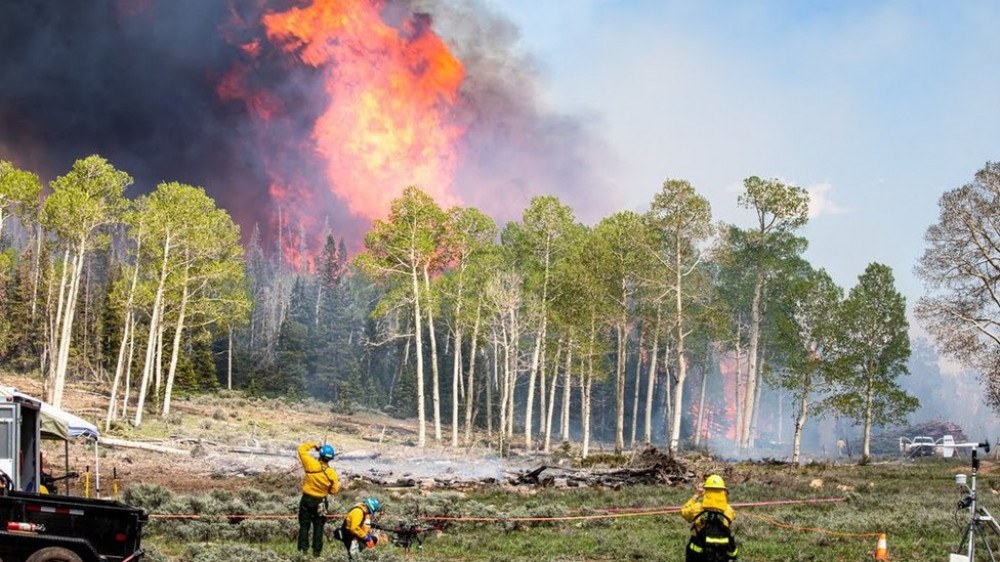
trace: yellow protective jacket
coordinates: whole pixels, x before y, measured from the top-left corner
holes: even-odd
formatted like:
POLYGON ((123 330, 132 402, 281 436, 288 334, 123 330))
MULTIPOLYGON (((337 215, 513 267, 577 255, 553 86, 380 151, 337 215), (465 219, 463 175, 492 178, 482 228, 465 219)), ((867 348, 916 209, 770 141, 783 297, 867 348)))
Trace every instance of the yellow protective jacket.
POLYGON ((338 493, 340 488, 339 478, 335 470, 326 463, 312 457, 309 452, 318 446, 315 442, 304 442, 298 448, 298 455, 305 473, 302 488, 302 492, 312 497, 321 498, 338 493))
POLYGON ((680 514, 684 519, 690 523, 694 523, 693 533, 696 533, 700 527, 700 522, 696 520, 700 514, 707 509, 717 510, 723 513, 730 523, 735 519, 736 515, 734 510, 729 506, 726 491, 719 489, 705 489, 703 497, 695 496, 688 500, 681 508, 680 514))
POLYGON ((349 510, 346 516, 342 527, 358 539, 363 541, 371 532, 372 521, 371 516, 366 507, 363 503, 358 503, 349 510))

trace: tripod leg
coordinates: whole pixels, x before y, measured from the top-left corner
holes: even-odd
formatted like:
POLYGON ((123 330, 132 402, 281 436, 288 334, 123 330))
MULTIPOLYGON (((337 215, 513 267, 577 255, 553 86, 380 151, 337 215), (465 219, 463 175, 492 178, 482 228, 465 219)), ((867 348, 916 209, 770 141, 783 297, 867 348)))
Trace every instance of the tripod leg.
MULTIPOLYGON (((981 549, 986 551, 988 557, 991 562, 997 562, 994 552, 986 534, 981 521, 977 520, 973 520, 969 525, 961 543, 958 548, 957 552, 961 553, 964 546, 969 545, 975 548, 975 537, 978 536, 981 543, 981 549), (968 543, 965 537, 968 537, 968 543)), ((975 555, 976 549, 972 548, 968 550, 973 554, 969 559, 969 562, 974 562, 978 557, 975 555)))
POLYGON ((958 554, 962 554, 966 552, 966 547, 967 543, 973 523, 974 522, 970 522, 963 531, 960 542, 954 551, 954 553, 958 554))
POLYGON ((979 535, 983 546, 987 553, 991 562, 997 562, 994 553, 990 544, 988 538, 985 533, 978 521, 975 527, 975 533, 979 535))

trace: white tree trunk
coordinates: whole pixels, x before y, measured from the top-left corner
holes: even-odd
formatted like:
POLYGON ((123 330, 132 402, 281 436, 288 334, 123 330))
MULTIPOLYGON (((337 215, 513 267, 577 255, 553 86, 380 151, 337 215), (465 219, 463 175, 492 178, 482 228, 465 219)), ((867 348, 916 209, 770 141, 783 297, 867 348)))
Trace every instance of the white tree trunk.
POLYGON ((189 269, 185 267, 180 307, 176 324, 172 346, 170 363, 164 392, 164 396, 161 417, 166 418, 169 416, 171 399, 180 349, 180 345, 184 328, 184 324, 186 311, 186 306, 189 298, 188 283, 188 273, 189 269))
POLYGON ((128 415, 128 407, 131 389, 131 369, 134 357, 136 323, 134 318, 132 324, 128 340, 128 353, 124 373, 125 381, 122 399, 122 404, 121 419, 127 419, 128 415))
POLYGON ((591 427, 590 419, 591 415, 592 382, 593 380, 593 364, 592 360, 588 360, 588 368, 585 373, 581 373, 582 377, 581 392, 581 409, 583 441, 582 450, 582 457, 587 458, 589 454, 591 427))
POLYGON ((664 402, 664 435, 665 447, 669 450, 671 430, 672 413, 673 409, 672 395, 675 382, 674 376, 671 372, 669 359, 670 351, 669 346, 665 345, 663 363, 665 370, 665 382, 664 389, 665 393, 664 402))
POLYGON ((233 353, 233 330, 232 326, 228 326, 227 365, 227 390, 232 390, 232 375, 233 353))
POLYGON ((486 401, 487 415, 487 435, 488 439, 492 440, 493 428, 493 393, 494 389, 498 388, 499 382, 499 354, 498 339, 494 336, 493 343, 493 361, 492 376, 487 385, 486 390, 487 397, 486 401))
POLYGON ((869 376, 868 381, 865 398, 864 430, 863 441, 862 464, 866 464, 870 461, 871 455, 871 436, 873 424, 874 414, 873 396, 874 392, 873 383, 873 377, 869 376))
POLYGON ((72 333, 80 281, 82 274, 86 247, 85 242, 80 241, 77 246, 76 256, 73 258, 69 289, 66 300, 66 305, 63 316, 56 371, 53 390, 52 404, 58 408, 61 404, 65 384, 72 333))
POLYGON ((462 352, 462 346, 463 332, 461 328, 462 294, 462 288, 460 284, 458 291, 455 308, 455 348, 453 364, 452 399, 452 446, 457 447, 459 443, 459 433, 460 429, 459 422, 459 388, 462 384, 462 378, 461 367, 463 359, 462 352))
MULTIPOLYGON (((533 438, 532 433, 535 387, 538 370, 543 338, 542 328, 536 334, 529 373, 528 388, 525 409, 525 425, 524 432, 525 448, 529 451, 533 449, 533 438)), ((542 323, 544 326, 544 319, 542 323)))
POLYGON ((502 383, 499 388, 499 392, 500 404, 498 432, 500 437, 500 450, 502 455, 507 437, 507 431, 508 425, 507 421, 509 409, 508 408, 508 394, 511 380, 510 365, 510 345, 509 338, 506 332, 506 327, 502 331, 503 343, 503 350, 502 383))
MULTIPOLYGON (((123 331, 114 376, 105 427, 106 431, 110 430, 111 422, 116 418, 117 392, 125 367, 127 350, 135 322, 133 309, 134 297, 138 282, 139 264, 137 263, 130 282, 128 294, 126 299, 123 331)), ((141 248, 142 238, 140 230, 136 248, 137 254, 141 248)))
MULTIPOLYGON (((800 465, 800 457, 801 434, 808 417, 808 390, 804 390, 799 403, 799 412, 795 423, 793 439, 792 464, 800 465)), ((807 379, 806 388, 808 388, 809 384, 807 379)))
POLYGON ((416 266, 411 266, 411 281, 414 305, 416 370, 417 382, 418 440, 418 447, 424 448, 426 444, 426 428, 425 395, 423 372, 421 309, 420 311, 420 291, 416 266))
POLYGON ((559 359, 563 346, 563 340, 560 338, 555 356, 552 363, 553 369, 549 391, 547 406, 545 413, 544 445, 543 449, 547 454, 551 449, 551 440, 553 420, 554 405, 558 376, 558 365, 559 359))
POLYGON ((751 319, 749 337, 747 388, 744 397, 744 404, 740 447, 745 451, 751 447, 752 439, 752 425, 759 368, 758 363, 758 351, 761 323, 761 311, 760 307, 764 282, 764 272, 758 271, 754 288, 753 299, 751 305, 751 319))
POLYGON ((426 264, 423 268, 423 275, 427 300, 427 309, 428 327, 431 356, 432 388, 432 399, 434 422, 434 438, 436 442, 440 442, 442 438, 440 402, 440 384, 439 369, 437 353, 435 329, 433 318, 433 308, 431 300, 431 289, 428 270, 426 264))
POLYGON ((475 401, 475 380, 474 375, 481 314, 481 304, 477 304, 477 310, 470 347, 470 353, 467 370, 468 370, 468 378, 466 386, 465 405, 465 429, 464 442, 467 446, 471 444, 471 440, 473 420, 473 408, 475 401))
POLYGON ((41 256, 42 246, 42 230, 40 225, 36 225, 34 229, 36 245, 32 268, 32 280, 31 315, 31 320, 33 327, 36 318, 38 289, 40 282, 41 256))
POLYGON ((679 442, 681 421, 683 410, 683 387, 686 377, 687 370, 686 366, 687 360, 685 356, 679 352, 678 355, 678 373, 675 384, 675 389, 673 397, 672 418, 670 440, 670 452, 675 455, 679 450, 679 442))
POLYGON ((658 311, 656 326, 654 330, 652 347, 650 357, 650 362, 647 375, 646 404, 643 441, 644 445, 650 445, 652 437, 652 415, 653 411, 657 362, 659 338, 660 316, 658 311))
POLYGON ((758 358, 758 366, 757 370, 758 374, 755 389, 755 393, 753 405, 753 415, 751 416, 750 437, 750 448, 754 447, 757 431, 761 397, 764 386, 762 380, 762 360, 758 358))
MULTIPOLYGON (((166 320, 166 315, 165 311, 161 313, 161 317, 156 337, 155 356, 155 361, 154 365, 155 373, 155 397, 159 400, 162 398, 161 389, 163 382, 163 372, 164 336, 167 325, 166 320)), ((164 300, 163 306, 167 305, 164 300)))
POLYGON ((462 348, 462 332, 460 328, 456 329, 455 340, 455 346, 453 367, 452 390, 452 447, 458 447, 459 441, 459 381, 461 380, 462 348))
POLYGON ((698 415, 696 423, 696 430, 694 444, 696 447, 701 445, 704 422, 704 412, 706 396, 707 380, 709 372, 708 368, 702 368, 702 377, 699 401, 698 415))
MULTIPOLYGON (((54 318, 50 315, 48 328, 49 352, 48 378, 45 382, 46 392, 46 399, 50 404, 53 400, 54 382, 56 377, 60 330, 66 298, 70 265, 69 258, 71 250, 67 247, 65 251, 59 280, 57 304, 54 318)), ((51 310, 51 281, 50 285, 48 308, 51 310)))
POLYGON ((676 455, 679 450, 679 443, 681 419, 683 408, 683 394, 684 386, 687 376, 687 362, 685 345, 684 312, 682 295, 683 279, 680 245, 678 242, 675 254, 675 299, 677 348, 678 370, 676 390, 674 397, 674 403, 673 422, 671 428, 670 451, 672 455, 676 455))
POLYGON ((587 365, 586 372, 581 372, 581 418, 583 438, 582 456, 585 458, 589 455, 590 432, 591 392, 594 373, 594 366, 593 362, 596 338, 596 320, 592 311, 589 341, 589 345, 587 349, 587 365))
POLYGON ((736 427, 734 444, 738 447, 742 438, 743 416, 743 393, 745 389, 745 384, 743 384, 743 370, 741 334, 742 330, 737 326, 737 336, 735 342, 735 371, 734 375, 735 387, 735 395, 734 399, 735 403, 735 421, 736 427))
POLYGON ((621 455, 624 450, 624 416, 625 382, 625 368, 627 328, 627 320, 624 313, 617 327, 617 354, 615 379, 616 397, 615 438, 615 453, 621 455))
POLYGON ((561 411, 561 423, 560 428, 563 442, 569 442, 570 438, 570 418, 571 396, 572 357, 573 341, 571 338, 567 345, 567 353, 564 371, 563 400, 561 411))
POLYGON ((122 377, 124 368, 126 351, 127 351, 129 336, 133 321, 131 314, 126 313, 125 318, 115 372, 113 379, 105 424, 105 431, 109 431, 117 411, 117 393, 122 377))
POLYGON ((517 321, 516 310, 512 309, 509 314, 511 325, 510 345, 511 351, 509 358, 509 368, 508 372, 510 377, 509 386, 507 412, 508 412, 506 434, 509 441, 513 441, 514 429, 514 412, 519 351, 519 343, 520 333, 517 321))
POLYGON ((641 384, 642 353, 641 355, 643 339, 642 327, 640 323, 639 331, 638 348, 634 387, 633 397, 632 412, 630 442, 630 448, 634 450, 636 445, 638 422, 641 384))
POLYGON ((164 249, 159 280, 153 303, 144 361, 141 381, 139 387, 135 416, 133 424, 136 428, 141 426, 146 394, 148 389, 153 367, 153 362, 155 358, 156 338, 159 328, 163 297, 166 283, 171 246, 171 238, 169 233, 164 242, 164 249))

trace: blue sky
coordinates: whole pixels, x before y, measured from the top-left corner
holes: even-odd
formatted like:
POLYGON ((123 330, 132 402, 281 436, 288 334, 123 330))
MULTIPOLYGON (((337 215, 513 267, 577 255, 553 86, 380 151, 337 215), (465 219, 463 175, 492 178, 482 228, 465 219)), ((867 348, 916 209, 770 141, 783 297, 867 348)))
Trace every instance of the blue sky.
POLYGON ((814 195, 813 217, 803 232, 810 242, 807 258, 848 290, 870 261, 891 266, 910 305, 924 290, 911 271, 924 248, 923 233, 937 218, 937 202, 942 192, 968 182, 986 162, 1000 157, 1000 2, 911 1, 907 2, 674 2, 631 0, 485 0, 492 9, 514 22, 521 32, 520 49, 537 63, 544 78, 545 100, 552 110, 585 117, 616 154, 617 165, 610 173, 618 187, 598 216, 624 209, 644 210, 665 178, 687 179, 711 201, 715 218, 748 226, 751 216, 735 205, 746 176, 776 177, 808 189, 814 195))

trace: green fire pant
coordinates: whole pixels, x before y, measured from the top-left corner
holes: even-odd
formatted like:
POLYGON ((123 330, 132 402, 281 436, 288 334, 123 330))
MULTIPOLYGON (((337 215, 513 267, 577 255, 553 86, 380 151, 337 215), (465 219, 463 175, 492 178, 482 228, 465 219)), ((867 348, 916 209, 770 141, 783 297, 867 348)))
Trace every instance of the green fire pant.
POLYGON ((299 526, 298 541, 298 551, 305 553, 309 547, 310 528, 312 532, 312 553, 317 556, 322 552, 324 539, 323 532, 326 516, 320 512, 319 508, 325 498, 317 498, 304 493, 300 500, 298 515, 299 526))

